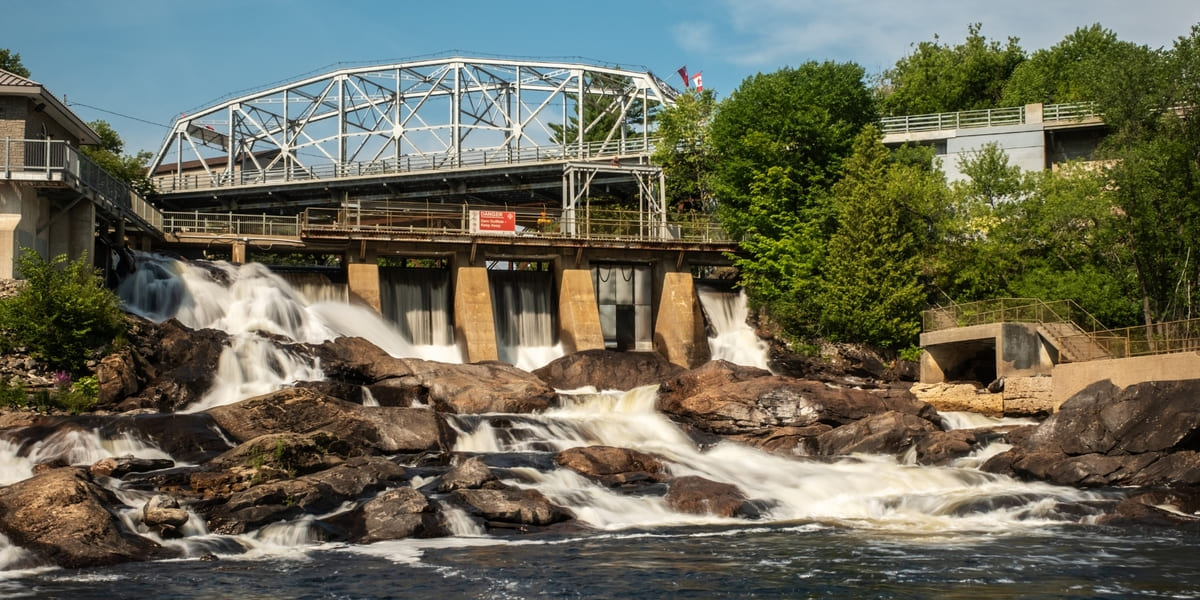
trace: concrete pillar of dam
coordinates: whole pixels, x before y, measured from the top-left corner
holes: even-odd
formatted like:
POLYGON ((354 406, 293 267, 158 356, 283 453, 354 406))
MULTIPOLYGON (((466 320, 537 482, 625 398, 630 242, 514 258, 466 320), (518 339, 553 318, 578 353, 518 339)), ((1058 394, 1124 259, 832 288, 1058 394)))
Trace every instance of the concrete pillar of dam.
POLYGON ((558 288, 559 292, 558 307, 559 338, 565 353, 569 353, 593 349, 605 349, 605 343, 600 321, 596 293, 593 285, 591 271, 587 269, 562 269, 559 275, 558 288))
POLYGON ((456 269, 453 284, 455 336, 462 349, 464 361, 470 363, 499 359, 489 280, 486 267, 461 266, 456 269))
POLYGON ((703 314, 691 274, 687 272, 669 272, 664 274, 654 331, 654 349, 672 363, 688 368, 696 367, 710 359, 703 314))
POLYGON ((231 262, 235 264, 245 264, 247 260, 247 243, 243 241, 233 241, 231 249, 231 262))
POLYGON ((371 263, 349 263, 347 267, 347 276, 348 294, 351 301, 368 307, 381 315, 381 299, 379 277, 379 270, 377 264, 371 263))

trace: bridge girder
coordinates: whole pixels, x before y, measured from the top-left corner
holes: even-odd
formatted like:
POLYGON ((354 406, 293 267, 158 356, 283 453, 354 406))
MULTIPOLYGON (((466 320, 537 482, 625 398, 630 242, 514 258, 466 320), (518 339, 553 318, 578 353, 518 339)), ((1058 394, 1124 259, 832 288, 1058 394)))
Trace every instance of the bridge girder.
POLYGON ((455 57, 343 69, 241 96, 179 117, 151 163, 152 174, 165 170, 201 172, 212 178, 239 174, 277 172, 300 175, 337 170, 351 164, 397 164, 403 159, 417 158, 461 165, 463 152, 483 153, 485 161, 552 151, 569 160, 619 153, 635 137, 641 149, 649 147, 653 113, 672 103, 678 92, 650 72, 572 63, 455 57))

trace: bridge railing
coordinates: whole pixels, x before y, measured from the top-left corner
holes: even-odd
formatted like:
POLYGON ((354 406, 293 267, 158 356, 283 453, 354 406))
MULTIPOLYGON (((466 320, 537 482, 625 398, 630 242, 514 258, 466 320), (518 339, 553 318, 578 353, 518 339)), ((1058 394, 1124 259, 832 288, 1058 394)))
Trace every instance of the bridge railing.
POLYGON ((504 147, 424 154, 412 154, 377 160, 340 163, 323 163, 314 165, 278 164, 269 168, 259 168, 248 160, 229 169, 209 172, 195 171, 156 176, 152 180, 160 194, 192 190, 364 177, 454 169, 481 168, 501 165, 526 164, 553 161, 605 158, 617 156, 646 154, 652 150, 654 141, 640 138, 593 143, 515 148, 504 147))
POLYGON ((1044 301, 1034 298, 1000 298, 934 308, 923 311, 922 316, 923 327, 926 332, 936 331, 958 327, 1008 322, 1013 323, 1041 323, 1070 322, 1086 333, 1091 334, 1108 331, 1106 327, 1072 300, 1044 301))
POLYGON ((300 225, 301 216, 281 216, 226 213, 207 213, 195 211, 167 211, 162 213, 163 231, 169 234, 182 235, 200 235, 220 238, 253 237, 286 237, 299 238, 301 234, 300 225))
POLYGON ((74 147, 62 140, 38 140, 5 138, 0 149, 0 167, 5 178, 11 178, 13 173, 43 174, 48 181, 60 176, 64 182, 77 184, 79 189, 100 209, 141 229, 152 232, 161 230, 161 214, 123 181, 112 175, 74 147))
POLYGON ((929 332, 958 327, 1006 322, 1015 323, 1073 323, 1079 330, 1077 334, 1063 336, 1064 340, 1078 344, 1087 344, 1104 350, 1098 356, 1120 358, 1188 351, 1200 351, 1200 319, 1183 320, 1115 329, 1107 328, 1073 301, 1065 300, 1048 302, 1032 298, 1004 298, 940 307, 922 312, 924 330, 929 332))
MULTIPOLYGON (((881 131, 884 135, 974 128, 1026 124, 1029 118, 1025 106, 1013 107, 929 114, 886 117, 880 120, 881 131)), ((1057 123, 1088 120, 1100 117, 1093 102, 1045 104, 1042 111, 1042 123, 1057 123)))
POLYGON ((308 208, 301 217, 300 228, 305 237, 345 237, 369 239, 387 238, 489 235, 471 232, 470 215, 471 210, 504 210, 514 213, 515 225, 514 237, 531 238, 618 241, 667 241, 693 243, 725 243, 731 241, 716 219, 708 215, 690 214, 669 215, 665 222, 655 220, 653 214, 634 210, 612 209, 576 210, 573 215, 559 210, 549 211, 534 207, 456 206, 414 204, 377 209, 308 208))

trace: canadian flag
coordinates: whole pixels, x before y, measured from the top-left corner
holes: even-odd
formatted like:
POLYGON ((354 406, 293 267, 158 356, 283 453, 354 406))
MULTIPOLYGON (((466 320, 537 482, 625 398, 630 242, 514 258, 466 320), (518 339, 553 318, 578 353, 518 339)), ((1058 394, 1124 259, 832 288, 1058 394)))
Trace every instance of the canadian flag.
POLYGON ((677 70, 684 83, 685 88, 689 87, 690 81, 687 71, 686 65, 677 70))
POLYGON ((695 88, 698 92, 703 91, 703 86, 702 81, 701 72, 697 72, 691 78, 695 88))

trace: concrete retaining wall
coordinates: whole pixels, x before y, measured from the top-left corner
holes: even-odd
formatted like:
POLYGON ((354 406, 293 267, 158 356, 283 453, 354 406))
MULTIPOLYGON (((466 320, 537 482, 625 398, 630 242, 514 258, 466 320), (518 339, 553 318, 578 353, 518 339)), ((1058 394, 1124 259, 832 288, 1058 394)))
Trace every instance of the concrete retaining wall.
POLYGON ((1200 351, 1170 354, 1061 364, 1054 367, 1052 397, 1055 410, 1065 401, 1091 384, 1107 379, 1122 388, 1138 383, 1153 381, 1176 381, 1200 378, 1200 351))

